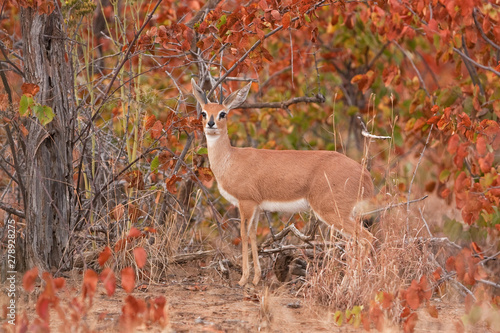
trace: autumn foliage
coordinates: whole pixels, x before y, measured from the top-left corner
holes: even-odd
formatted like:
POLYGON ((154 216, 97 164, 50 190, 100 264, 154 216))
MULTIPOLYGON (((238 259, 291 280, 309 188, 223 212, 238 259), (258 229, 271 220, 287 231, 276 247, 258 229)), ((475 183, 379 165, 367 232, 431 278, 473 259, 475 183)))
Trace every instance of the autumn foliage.
MULTIPOLYGON (((0 163, 0 218, 16 218, 20 239, 27 223, 23 205, 23 158, 17 156, 28 146, 42 143, 28 141, 32 122, 48 130, 44 140, 55 134, 48 128, 61 117, 41 100, 39 82, 24 82, 20 11, 29 9, 40 15, 62 15, 68 41, 64 61, 72 64, 74 87, 65 91, 74 96, 76 113, 73 136, 73 160, 66 192, 74 195, 71 200, 75 225, 69 232, 65 268, 78 264, 83 279, 79 296, 61 297, 68 286, 65 280, 33 267, 25 273, 21 284, 27 293, 39 287, 35 320, 19 317, 20 326, 46 330, 53 312, 66 324, 78 326, 89 311, 100 287, 111 298, 121 287, 128 295, 124 298, 120 324, 129 329, 144 323, 167 326, 166 298, 137 299, 132 295, 138 279, 157 279, 147 273, 152 256, 169 258, 179 251, 203 249, 216 226, 220 237, 237 244, 232 220, 224 215, 230 204, 220 200, 209 165, 198 112, 189 82, 193 77, 214 101, 241 87, 244 82, 253 82, 248 102, 230 113, 229 132, 233 145, 272 149, 324 149, 341 151, 369 166, 377 190, 376 207, 407 202, 427 194, 443 209, 432 212, 407 208, 405 216, 386 229, 398 229, 397 241, 420 245, 418 238, 446 237, 461 250, 451 251, 441 263, 401 278, 401 288, 384 289, 391 281, 377 281, 382 287, 365 298, 363 304, 336 304, 335 323, 383 330, 389 317, 406 332, 414 331, 422 308, 433 318, 439 315, 430 298, 452 279, 467 289, 467 316, 456 325, 458 329, 481 322, 492 328, 500 326, 493 318, 500 301, 491 290, 498 290, 495 272, 485 268, 498 258, 500 227, 500 9, 495 1, 463 0, 388 0, 363 2, 322 0, 174 1, 37 1, 12 0, 1 5, 0 62, 2 86, 0 93, 2 159, 0 163), (91 264, 80 249, 94 249, 91 264), (65 313, 63 304, 71 304, 73 310, 65 313)), ((383 214, 379 225, 391 219, 383 214)), ((418 246, 419 255, 428 255, 418 246)))

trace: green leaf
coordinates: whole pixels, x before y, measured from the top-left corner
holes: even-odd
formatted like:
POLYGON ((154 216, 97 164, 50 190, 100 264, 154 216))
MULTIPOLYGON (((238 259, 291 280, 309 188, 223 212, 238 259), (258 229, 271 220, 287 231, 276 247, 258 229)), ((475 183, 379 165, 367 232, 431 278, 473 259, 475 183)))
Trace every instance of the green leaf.
POLYGON ((19 112, 21 116, 27 116, 28 114, 29 108, 34 104, 34 100, 32 98, 25 95, 22 95, 20 102, 19 111, 19 112))
POLYGON ((157 156, 155 156, 150 165, 150 168, 153 173, 157 173, 160 162, 159 161, 159 157, 157 156))
POLYGON ((336 311, 335 315, 334 316, 334 321, 336 325, 340 327, 342 325, 343 321, 343 313, 340 311, 336 311))
POLYGON ((55 115, 51 107, 47 106, 35 105, 32 108, 36 117, 38 118, 41 124, 45 126, 46 125, 52 121, 55 115))
POLYGON ((221 26, 225 24, 226 24, 227 20, 227 19, 226 15, 222 15, 219 20, 217 24, 217 28, 220 29, 221 26))
POLYGON ((201 155, 209 154, 208 153, 208 151, 206 147, 203 147, 199 149, 196 153, 196 154, 201 155))
POLYGON ((439 181, 442 183, 446 182, 451 172, 447 169, 445 169, 440 173, 439 177, 439 181))

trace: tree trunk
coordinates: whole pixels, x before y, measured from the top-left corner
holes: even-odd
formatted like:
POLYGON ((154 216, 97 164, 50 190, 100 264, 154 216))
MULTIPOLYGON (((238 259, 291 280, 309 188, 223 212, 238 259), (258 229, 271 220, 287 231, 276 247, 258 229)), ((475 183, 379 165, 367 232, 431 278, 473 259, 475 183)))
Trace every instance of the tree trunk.
POLYGON ((25 248, 21 250, 22 257, 18 258, 18 270, 22 271, 36 266, 44 271, 71 267, 71 254, 68 248, 68 241, 74 225, 74 214, 72 214, 73 182, 72 152, 73 130, 76 120, 71 59, 65 48, 67 40, 62 23, 63 19, 59 8, 55 9, 50 15, 42 14, 31 8, 21 8, 24 66, 24 70, 27 82, 37 84, 41 89, 35 97, 38 103, 51 107, 56 115, 52 121, 44 127, 34 116, 29 119, 28 127, 29 133, 26 140, 26 150, 24 182, 26 186, 26 227, 25 248))

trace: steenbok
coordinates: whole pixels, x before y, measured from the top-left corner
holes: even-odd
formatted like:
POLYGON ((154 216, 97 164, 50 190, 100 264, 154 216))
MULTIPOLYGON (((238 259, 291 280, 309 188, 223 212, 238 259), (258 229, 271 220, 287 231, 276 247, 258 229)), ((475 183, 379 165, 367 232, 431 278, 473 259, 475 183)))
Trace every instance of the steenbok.
POLYGON ((211 169, 217 181, 219 191, 224 198, 239 208, 241 218, 242 274, 239 284, 243 286, 247 284, 249 277, 248 238, 250 239, 254 268, 253 284, 257 285, 261 277, 256 236, 259 215, 261 211, 280 212, 298 212, 312 210, 318 219, 347 235, 355 237, 366 246, 370 246, 374 238, 371 233, 352 217, 353 208, 359 202, 373 195, 373 184, 369 173, 357 162, 339 153, 332 151, 317 151, 273 150, 231 147, 227 131, 227 116, 229 111, 241 105, 247 97, 251 84, 231 94, 220 104, 209 102, 204 91, 192 80, 193 94, 201 106, 204 132, 206 136, 209 161, 211 169))

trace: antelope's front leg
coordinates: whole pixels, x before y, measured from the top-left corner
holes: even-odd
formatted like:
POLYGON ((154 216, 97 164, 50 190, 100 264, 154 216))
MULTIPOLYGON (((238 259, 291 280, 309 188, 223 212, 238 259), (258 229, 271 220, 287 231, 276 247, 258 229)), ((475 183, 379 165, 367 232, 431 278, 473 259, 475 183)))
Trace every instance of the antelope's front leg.
POLYGON ((249 224, 248 229, 249 234, 253 260, 254 266, 254 276, 253 283, 256 287, 260 281, 261 275, 261 270, 258 253, 258 249, 257 245, 256 236, 259 218, 259 209, 256 209, 249 224))
POLYGON ((240 228, 242 249, 242 276, 239 282, 239 286, 245 286, 247 283, 250 275, 249 268, 248 243, 248 237, 249 227, 251 226, 254 215, 257 205, 250 201, 244 201, 239 203, 239 207, 241 220, 240 228))

